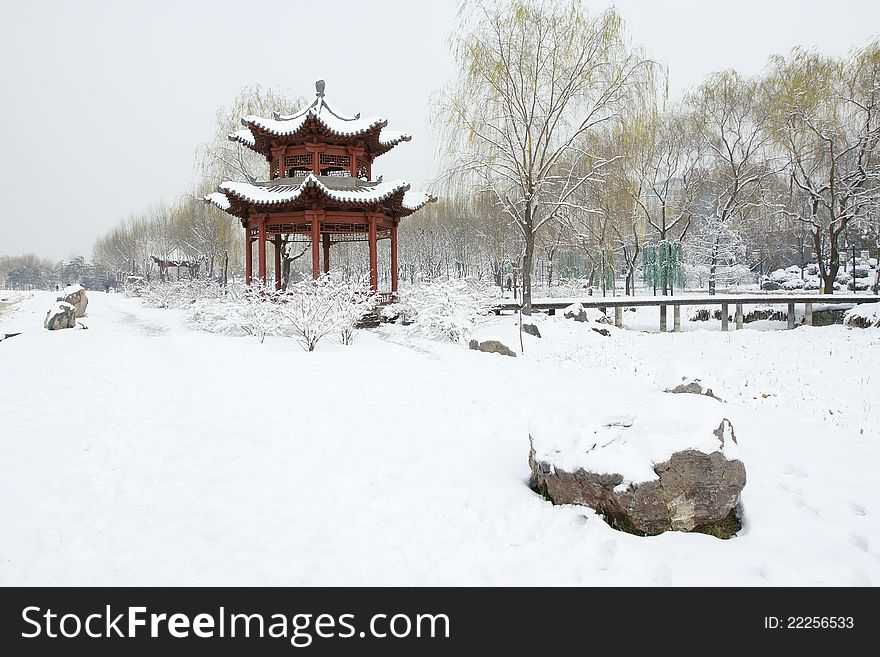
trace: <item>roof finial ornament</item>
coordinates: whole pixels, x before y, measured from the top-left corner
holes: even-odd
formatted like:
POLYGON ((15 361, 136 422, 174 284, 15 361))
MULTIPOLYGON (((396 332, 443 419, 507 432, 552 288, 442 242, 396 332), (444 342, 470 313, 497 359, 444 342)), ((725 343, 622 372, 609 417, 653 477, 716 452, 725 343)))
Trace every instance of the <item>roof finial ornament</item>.
MULTIPOLYGON (((340 120, 345 121, 355 121, 360 119, 360 112, 352 117, 341 115, 334 111, 327 103, 325 99, 325 91, 326 85, 325 80, 321 79, 315 82, 316 94, 316 99, 306 108, 292 115, 282 115, 277 112, 273 112, 273 119, 280 121, 288 121, 298 119, 308 114, 316 116, 321 114, 322 110, 326 109, 328 113, 340 120)), ((247 127, 249 124, 242 118, 242 123, 247 127)))

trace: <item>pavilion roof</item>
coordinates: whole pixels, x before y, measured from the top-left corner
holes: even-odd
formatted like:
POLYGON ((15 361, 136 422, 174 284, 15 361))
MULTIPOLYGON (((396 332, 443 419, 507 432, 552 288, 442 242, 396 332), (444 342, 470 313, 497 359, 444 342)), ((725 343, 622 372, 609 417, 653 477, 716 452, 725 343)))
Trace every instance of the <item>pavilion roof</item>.
POLYGON ((245 129, 234 132, 228 136, 231 141, 238 142, 264 155, 269 155, 273 142, 295 143, 317 134, 328 140, 346 142, 360 140, 366 141, 374 157, 383 154, 401 142, 411 140, 411 135, 400 131, 384 130, 388 123, 387 119, 379 117, 361 118, 360 114, 349 116, 336 112, 329 104, 324 94, 324 80, 316 82, 316 100, 302 111, 289 115, 274 114, 272 119, 249 114, 240 120, 245 129))
POLYGON ((434 199, 430 194, 411 190, 410 184, 404 180, 382 181, 372 181, 346 176, 318 176, 310 173, 305 176, 250 183, 246 182, 228 181, 221 184, 216 192, 205 196, 203 200, 231 214, 244 218, 251 209, 288 208, 293 210, 310 203, 317 198, 323 199, 324 203, 345 207, 378 207, 397 216, 405 216, 413 213, 434 199))

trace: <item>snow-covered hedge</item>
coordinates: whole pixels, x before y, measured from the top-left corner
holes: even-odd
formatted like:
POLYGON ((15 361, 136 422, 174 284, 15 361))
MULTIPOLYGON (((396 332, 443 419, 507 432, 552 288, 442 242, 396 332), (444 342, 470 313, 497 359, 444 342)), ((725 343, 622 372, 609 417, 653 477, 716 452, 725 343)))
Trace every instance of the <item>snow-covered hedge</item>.
POLYGON ((481 280, 464 279, 441 280, 415 285, 401 292, 400 309, 407 320, 413 321, 412 331, 425 337, 461 342, 466 340, 475 327, 485 319, 499 300, 491 286, 481 280))
POLYGON ((141 295, 145 304, 161 308, 185 308, 190 323, 197 328, 216 333, 257 336, 262 343, 267 336, 287 336, 297 338, 305 350, 312 351, 323 336, 338 332, 342 344, 351 344, 356 326, 366 314, 377 306, 376 296, 358 285, 336 280, 326 274, 316 281, 308 280, 290 285, 285 292, 258 285, 247 286, 240 283, 223 287, 211 281, 191 281, 155 283, 146 286, 141 295))
MULTIPOLYGON (((822 282, 819 273, 819 269, 817 263, 810 263, 805 265, 802 276, 800 267, 793 265, 783 269, 778 269, 763 277, 761 283, 761 288, 765 290, 784 290, 789 291, 802 289, 809 291, 820 290, 822 282)), ((833 286, 834 290, 846 289, 860 291, 866 291, 871 285, 870 278, 872 274, 871 261, 867 260, 858 260, 855 269, 855 286, 853 282, 852 267, 849 272, 841 268, 837 273, 833 286)))

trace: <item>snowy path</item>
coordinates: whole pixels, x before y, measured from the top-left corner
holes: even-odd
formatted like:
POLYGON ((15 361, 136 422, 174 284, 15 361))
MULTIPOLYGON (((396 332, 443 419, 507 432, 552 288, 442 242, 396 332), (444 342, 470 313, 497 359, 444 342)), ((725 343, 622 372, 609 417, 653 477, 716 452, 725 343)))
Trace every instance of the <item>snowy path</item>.
POLYGON ((880 584, 880 485, 873 473, 880 451, 877 440, 781 409, 757 411, 735 400, 725 408, 739 435, 749 477, 744 497, 746 526, 741 536, 727 542, 700 535, 669 534, 644 539, 616 532, 586 509, 550 506, 527 488, 528 421, 534 410, 551 402, 622 397, 637 387, 656 384, 620 370, 608 377, 587 360, 562 368, 547 354, 515 359, 473 352, 459 346, 404 339, 389 329, 359 334, 352 348, 326 342, 314 354, 304 354, 292 340, 236 338, 189 331, 178 312, 143 308, 136 300, 94 292, 85 321, 90 329, 49 333, 39 328, 48 295, 36 294, 0 325, 27 329, 0 348, 0 584, 250 584, 254 585, 353 584, 880 584))

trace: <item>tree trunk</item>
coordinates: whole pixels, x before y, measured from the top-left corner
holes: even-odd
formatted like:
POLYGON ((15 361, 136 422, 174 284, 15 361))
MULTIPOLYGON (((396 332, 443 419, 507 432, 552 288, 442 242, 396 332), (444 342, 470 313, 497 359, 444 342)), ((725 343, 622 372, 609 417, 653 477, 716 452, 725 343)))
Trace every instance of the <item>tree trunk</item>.
POLYGON ((823 294, 833 295, 834 289, 834 282, 840 267, 839 253, 837 245, 837 239, 839 232, 835 233, 833 225, 829 227, 829 254, 827 265, 821 254, 822 238, 821 232, 817 229, 813 234, 813 245, 817 260, 820 277, 823 282, 823 294))
POLYGON ((718 256, 718 239, 717 235, 712 246, 710 258, 710 267, 708 285, 709 290, 708 291, 710 295, 714 295, 716 290, 716 276, 718 256))
POLYGON ((533 262, 535 235, 529 231, 529 233, 525 238, 525 247, 523 252, 522 265, 522 313, 529 316, 532 314, 532 289, 531 278, 533 262))
POLYGON ((292 261, 292 258, 289 257, 289 251, 285 252, 282 252, 282 290, 286 291, 288 287, 290 276, 290 269, 292 261))

